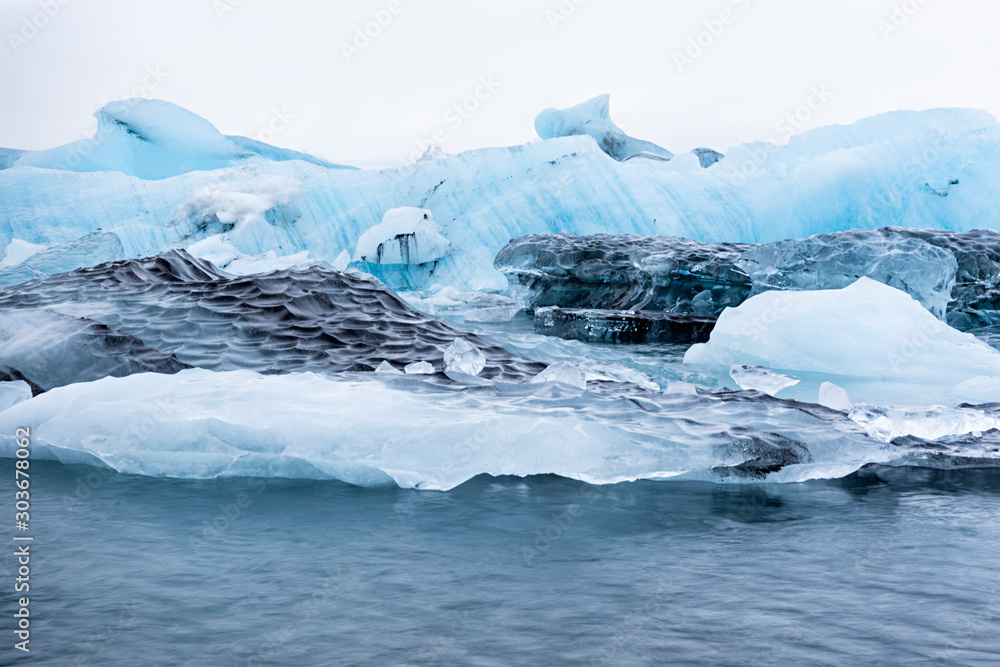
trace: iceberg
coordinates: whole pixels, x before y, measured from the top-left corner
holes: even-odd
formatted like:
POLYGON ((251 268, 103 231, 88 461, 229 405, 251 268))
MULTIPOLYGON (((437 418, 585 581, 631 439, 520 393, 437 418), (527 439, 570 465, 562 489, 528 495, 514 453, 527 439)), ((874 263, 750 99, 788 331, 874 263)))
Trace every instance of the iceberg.
POLYGON ((848 286, 863 276, 905 291, 939 318, 943 320, 955 286, 958 267, 956 258, 949 250, 891 229, 857 230, 811 236, 806 238, 753 247, 744 252, 736 264, 749 275, 756 292, 772 290, 813 290, 836 289, 848 286))
POLYGON ((650 142, 630 137, 610 120, 610 95, 601 95, 565 110, 546 109, 536 117, 535 128, 538 136, 542 139, 583 135, 592 137, 604 153, 616 160, 622 161, 643 153, 669 159, 673 157, 672 153, 650 142))
POLYGON ((714 317, 650 311, 618 311, 587 309, 565 309, 550 306, 534 309, 534 333, 576 340, 611 343, 665 343, 688 344, 707 341, 717 321, 714 317))
POLYGON ((9 243, 0 260, 0 269, 8 269, 21 264, 30 257, 47 248, 43 245, 29 243, 16 239, 9 243))
MULTIPOLYGON (((527 235, 557 233, 666 235, 706 242, 766 243, 847 229, 893 226, 964 231, 999 226, 993 198, 1000 150, 1000 125, 985 112, 950 109, 883 114, 851 125, 822 128, 793 137, 785 147, 759 143, 735 147, 709 169, 672 167, 682 156, 666 163, 643 159, 618 162, 609 158, 589 136, 566 136, 508 148, 488 148, 394 169, 331 169, 299 159, 269 160, 204 129, 187 133, 176 150, 221 157, 180 161, 171 141, 143 142, 128 134, 127 125, 156 138, 178 132, 172 114, 157 112, 157 105, 134 104, 109 131, 140 152, 107 158, 123 171, 74 171, 61 161, 28 154, 0 173, 0 247, 15 239, 51 247, 97 232, 117 235, 126 258, 148 257, 224 232, 227 224, 186 205, 207 188, 253 195, 253 183, 296 183, 298 189, 231 241, 243 253, 253 257, 272 250, 284 257, 308 250, 315 260, 332 262, 345 250, 354 250, 363 233, 380 223, 385 211, 410 206, 429 210, 444 227, 453 250, 429 270, 382 267, 378 276, 391 287, 423 290, 436 284, 464 291, 505 292, 508 280, 490 263, 509 240, 527 235), (137 179, 126 155, 142 155, 142 164, 161 165, 173 177, 150 180, 137 179), (945 198, 928 191, 924 184, 945 184, 958 180, 945 198)), ((548 304, 569 307, 593 307, 597 304, 548 304)), ((624 303, 606 308, 633 309, 635 304, 624 303)))
POLYGON ((108 263, 0 289, 0 314, 24 319, 40 311, 38 329, 55 333, 62 330, 51 311, 64 319, 81 318, 107 329, 108 347, 117 344, 122 359, 119 363, 111 351, 101 354, 84 347, 76 360, 68 349, 37 372, 22 368, 23 359, 47 358, 57 347, 42 334, 33 336, 30 319, 16 329, 24 333, 17 348, 5 344, 0 353, 29 378, 43 386, 94 379, 93 375, 77 374, 79 365, 90 374, 91 355, 106 364, 127 363, 128 351, 141 343, 144 358, 153 351, 179 364, 218 370, 252 369, 263 373, 373 371, 383 360, 400 367, 424 360, 443 367, 445 354, 455 339, 476 350, 473 356, 484 378, 526 382, 544 368, 473 335, 414 311, 381 284, 356 272, 345 273, 317 267, 241 277, 231 276, 179 249, 150 258, 108 263))
POLYGON ((434 220, 433 215, 429 210, 411 207, 400 207, 386 212, 381 223, 369 229, 362 234, 354 253, 354 261, 379 265, 386 264, 426 264, 440 259, 450 252, 451 244, 441 233, 442 229, 434 220))
POLYGON ((307 160, 320 166, 337 166, 304 154, 277 148, 249 138, 223 136, 211 123, 190 111, 161 100, 134 98, 110 103, 94 113, 98 121, 98 129, 93 137, 52 149, 28 153, 20 157, 14 165, 84 172, 116 171, 143 179, 164 179, 193 171, 207 171, 267 160, 307 160))
MULTIPOLYGON (((90 266, 124 258, 124 251, 119 238, 113 233, 94 232, 67 243, 31 252, 23 261, 8 268, 0 267, 0 285, 12 285, 53 274, 70 271, 81 266, 90 266)), ((22 245, 18 248, 23 252, 26 246, 22 245)))
POLYGON ((727 310, 721 315, 708 343, 693 345, 685 355, 684 364, 726 368, 736 364, 758 365, 778 370, 953 386, 977 376, 1000 375, 1000 352, 969 334, 960 332, 941 322, 906 293, 868 278, 861 278, 850 286, 837 290, 790 292, 768 292, 752 297, 739 307, 727 310))
POLYGON ((735 264, 748 245, 723 243, 711 244, 671 236, 545 234, 524 236, 513 240, 499 252, 493 264, 507 276, 513 298, 527 309, 551 306, 580 309, 665 311, 715 316, 727 306, 738 305, 751 293, 750 278, 735 264))

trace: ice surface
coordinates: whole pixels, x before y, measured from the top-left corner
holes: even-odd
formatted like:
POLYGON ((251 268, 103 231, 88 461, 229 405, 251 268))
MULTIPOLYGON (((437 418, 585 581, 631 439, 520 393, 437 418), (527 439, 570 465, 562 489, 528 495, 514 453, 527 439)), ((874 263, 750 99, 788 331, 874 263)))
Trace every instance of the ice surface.
POLYGON ((412 207, 400 207, 386 212, 381 223, 364 232, 358 242, 354 255, 354 261, 378 264, 424 264, 441 259, 451 250, 451 244, 441 233, 442 229, 434 220, 433 214, 429 210, 412 207))
POLYGON ((832 409, 847 412, 851 410, 852 404, 847 391, 835 384, 828 382, 823 382, 820 388, 818 400, 819 404, 832 409))
MULTIPOLYGON (((392 170, 333 170, 300 160, 270 161, 254 155, 236 167, 190 172, 164 180, 138 180, 117 172, 77 173, 54 168, 32 168, 20 163, 0 173, 0 247, 14 239, 53 247, 98 231, 118 235, 126 257, 137 258, 188 245, 224 231, 208 216, 178 214, 183 205, 204 189, 236 183, 231 191, 247 193, 253 181, 291 180, 301 187, 294 200, 264 215, 272 220, 252 227, 233 243, 250 257, 274 250, 280 257, 308 250, 311 258, 331 262, 345 249, 354 249, 363 232, 378 224, 386 211, 407 205, 428 209, 444 226, 454 249, 432 271, 399 270, 400 265, 379 266, 375 275, 392 286, 424 289, 437 283, 463 290, 505 291, 508 283, 490 262, 512 237, 553 232, 668 235, 706 241, 772 242, 855 227, 879 227, 902 224, 916 228, 966 230, 998 226, 994 192, 1000 166, 1000 125, 984 112, 947 109, 884 114, 851 125, 825 128, 794 136, 787 146, 756 144, 735 147, 708 169, 670 169, 671 163, 635 160, 623 164, 607 158, 590 137, 563 137, 516 147, 484 149, 392 170), (945 198, 926 191, 925 183, 945 183, 960 181, 945 198)), ((591 308, 598 304, 547 304, 591 308)), ((631 309, 633 303, 605 307, 631 309)), ((143 144, 153 152, 160 144, 143 144)))
POLYGON ((513 296, 526 308, 553 306, 590 309, 667 311, 714 316, 728 306, 739 305, 750 293, 750 279, 735 263, 748 246, 741 244, 708 244, 671 236, 546 234, 525 236, 512 240, 497 256, 494 263, 508 278, 513 296))
POLYGON ((460 373, 472 376, 478 376, 486 366, 486 359, 481 350, 474 344, 464 338, 456 338, 445 351, 443 360, 446 371, 460 373))
POLYGON ((406 366, 404 369, 406 375, 426 375, 435 373, 434 366, 428 362, 422 361, 420 362, 415 362, 406 366))
MULTIPOLYGON (((425 360, 441 367, 445 351, 456 338, 466 338, 480 349, 483 377, 527 381, 545 366, 522 359, 497 346, 410 309, 383 286, 362 276, 313 267, 303 271, 280 271, 258 276, 232 277, 180 250, 143 260, 125 260, 55 276, 0 290, 0 312, 14 314, 22 310, 48 309, 100 323, 116 334, 134 338, 163 355, 174 355, 184 364, 218 370, 250 369, 270 373, 309 370, 318 372, 373 371, 384 359, 400 367, 425 360)), ((24 337, 25 354, 48 350, 45 338, 24 337)))
POLYGON ((800 378, 776 373, 764 367, 745 365, 733 365, 729 372, 734 381, 743 389, 762 392, 773 397, 782 390, 800 383, 800 378))
POLYGON ((532 383, 559 383, 564 384, 582 389, 586 389, 587 382, 585 376, 577 366, 568 362, 559 362, 548 367, 531 380, 532 383))
POLYGON ((534 331, 541 334, 585 341, 625 343, 687 343, 706 342, 716 322, 714 317, 650 311, 619 311, 588 309, 565 309, 553 307, 535 308, 534 321, 534 331))
POLYGON ((1000 377, 977 376, 955 386, 950 393, 952 397, 957 397, 961 400, 978 403, 1000 403, 1000 377))
POLYGON ((388 361, 382 361, 375 370, 376 373, 383 373, 394 374, 399 375, 404 373, 401 371, 395 367, 388 361))
POLYGON ((1000 416, 976 409, 970 408, 920 407, 887 407, 868 404, 859 404, 850 411, 850 418, 864 427, 871 437, 884 442, 890 442, 904 436, 912 436, 932 441, 949 436, 981 433, 1000 428, 1000 416))
POLYGON ((47 248, 43 245, 29 243, 15 239, 8 244, 0 261, 0 269, 8 269, 16 266, 22 263, 30 257, 47 248))
POLYGON ((843 288, 853 283, 860 277, 865 276, 905 291, 938 317, 944 319, 955 283, 958 266, 953 253, 922 240, 890 229, 858 230, 819 235, 750 248, 736 262, 750 277, 757 292, 772 290, 817 290, 843 288))
POLYGON ((473 322, 491 323, 508 322, 520 311, 520 307, 508 296, 483 292, 464 292, 451 287, 436 285, 429 290, 417 292, 411 291, 400 295, 412 307, 436 317, 443 317, 473 322))
POLYGON ((125 255, 120 240, 115 234, 95 232, 70 242, 41 250, 32 254, 22 262, 10 268, 0 269, 0 285, 12 285, 33 279, 72 270, 81 266, 89 266, 120 259, 125 255))
POLYGON ((18 403, 32 398, 32 390, 29 384, 23 381, 0 381, 0 413, 18 403))
POLYGON ((242 253, 231 243, 225 234, 208 237, 188 247, 187 252, 194 257, 208 261, 231 275, 248 275, 293 269, 306 269, 318 263, 310 259, 308 251, 286 256, 278 256, 273 250, 260 255, 249 256, 242 253))
POLYGON ((622 161, 638 153, 648 153, 668 159, 672 157, 672 153, 650 142, 631 138, 610 120, 610 95, 601 95, 573 107, 561 110, 549 109, 543 111, 536 117, 535 128, 540 138, 545 139, 581 135, 588 135, 596 140, 601 149, 615 160, 622 161))
POLYGON ((0 313, 0 376, 22 378, 43 391, 75 382, 86 382, 109 376, 119 376, 152 371, 170 374, 189 367, 170 354, 151 349, 139 339, 112 329, 96 321, 63 315, 49 310, 34 308, 1 308, 0 313))
POLYGON ((26 154, 17 161, 16 165, 84 172, 116 171, 143 179, 163 179, 197 170, 211 170, 267 160, 306 159, 320 166, 336 166, 304 154, 277 148, 248 138, 224 136, 208 121, 185 109, 164 101, 137 98, 112 102, 97 111, 98 129, 93 137, 56 148, 26 154))
POLYGON ((977 376, 1000 375, 1000 352, 972 336, 958 331, 941 322, 904 292, 867 278, 862 278, 844 289, 803 292, 769 292, 755 296, 737 308, 727 310, 721 315, 708 343, 694 345, 685 355, 684 364, 725 367, 737 364, 761 365, 781 371, 805 372, 932 384, 949 387, 977 376))

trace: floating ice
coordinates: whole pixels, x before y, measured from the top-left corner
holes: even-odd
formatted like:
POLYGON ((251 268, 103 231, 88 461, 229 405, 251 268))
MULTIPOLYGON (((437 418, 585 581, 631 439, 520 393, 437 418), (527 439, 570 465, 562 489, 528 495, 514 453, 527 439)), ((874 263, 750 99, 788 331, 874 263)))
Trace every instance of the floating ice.
POLYGON ((376 373, 383 373, 400 375, 404 373, 395 367, 389 362, 384 360, 378 365, 375 370, 376 373))
POLYGON ((800 378, 792 376, 779 374, 761 366, 739 365, 733 365, 729 372, 734 381, 744 390, 759 391, 773 397, 782 390, 800 383, 800 378))
POLYGON ((444 366, 446 371, 460 373, 471 376, 478 376, 486 366, 486 359, 480 349, 464 338, 456 338, 444 352, 444 366))
POLYGON ((871 437, 883 442, 890 442, 903 436, 912 436, 928 440, 934 440, 955 435, 978 434, 995 429, 1000 429, 1000 416, 990 414, 978 409, 934 407, 886 407, 868 404, 858 404, 850 412, 850 419, 863 426, 871 437))
POLYGON ((852 404, 847 391, 840 387, 830 382, 824 382, 820 388, 818 400, 819 404, 832 409, 847 412, 851 410, 852 404))
POLYGON ((425 264, 443 258, 451 249, 451 243, 441 234, 442 228, 434 222, 433 214, 429 210, 411 207, 401 207, 386 212, 381 223, 364 232, 358 242, 354 255, 354 261, 378 264, 425 264))
POLYGON ((395 485, 447 490, 477 475, 524 475, 555 474, 601 484, 645 478, 661 479, 685 475, 696 479, 746 481, 798 481, 821 475, 844 475, 868 462, 892 460, 904 451, 873 442, 849 419, 814 414, 795 405, 738 402, 694 394, 605 395, 593 392, 552 392, 549 384, 521 384, 462 391, 423 385, 421 391, 395 385, 391 378, 371 373, 331 376, 310 374, 262 375, 248 371, 216 372, 193 368, 171 376, 149 373, 60 387, 0 412, 0 457, 14 457, 14 428, 32 424, 33 458, 92 464, 100 462, 123 473, 185 478, 248 476, 337 479, 361 486, 395 485))
POLYGON ((867 278, 862 278, 844 289, 807 292, 769 292, 755 296, 737 308, 729 309, 721 315, 708 343, 694 345, 685 356, 684 363, 712 367, 728 367, 735 364, 763 365, 769 368, 795 372, 808 372, 952 386, 980 375, 1000 375, 1000 352, 972 336, 958 331, 941 322, 904 292, 867 278))
POLYGON ((550 366, 530 381, 533 383, 561 383, 582 389, 586 389, 586 380, 584 375, 577 366, 568 362, 559 362, 550 366))
POLYGON ((0 383, 0 413, 18 403, 32 398, 32 391, 30 385, 23 381, 4 381, 0 383))
POLYGON ((423 375, 434 374, 435 372, 433 365, 425 361, 420 361, 407 365, 404 369, 405 373, 409 375, 423 375))
POLYGON ((647 153, 668 159, 672 157, 672 153, 650 142, 629 137, 609 119, 610 95, 602 95, 570 108, 561 110, 547 109, 541 112, 535 120, 535 128, 540 138, 545 139, 581 135, 588 135, 594 138, 602 150, 616 160, 621 161, 640 153, 647 153))
POLYGON ((521 310, 513 299, 504 295, 481 292, 463 292, 451 287, 436 285, 427 292, 406 292, 400 296, 413 307, 436 317, 444 317, 463 320, 467 322, 493 323, 508 322, 521 310))

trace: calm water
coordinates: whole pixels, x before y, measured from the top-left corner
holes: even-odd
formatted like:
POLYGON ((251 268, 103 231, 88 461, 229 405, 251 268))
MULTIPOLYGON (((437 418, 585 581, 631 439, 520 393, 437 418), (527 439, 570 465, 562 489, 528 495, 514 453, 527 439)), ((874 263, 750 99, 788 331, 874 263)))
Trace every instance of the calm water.
MULTIPOLYGON (((790 486, 724 487, 698 484, 638 483, 602 488, 549 477, 524 480, 479 478, 449 493, 359 489, 337 483, 258 480, 192 482, 97 474, 94 469, 37 463, 33 466, 32 655, 14 658, 8 613, 0 661, 5 664, 94 665, 575 664, 1000 664, 1000 473, 904 471, 865 472, 846 480, 790 486)), ((12 547, 0 561, 3 579, 13 580, 12 547)), ((12 475, 3 475, 2 498, 13 498, 12 475)), ((13 609, 9 585, 3 583, 5 609, 13 609)))

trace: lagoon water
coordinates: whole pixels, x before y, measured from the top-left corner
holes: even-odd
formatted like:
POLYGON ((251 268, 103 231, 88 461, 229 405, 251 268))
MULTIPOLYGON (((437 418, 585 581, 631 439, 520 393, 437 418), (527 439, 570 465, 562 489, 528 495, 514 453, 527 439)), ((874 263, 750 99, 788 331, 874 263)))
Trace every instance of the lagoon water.
MULTIPOLYGON (((354 488, 337 482, 245 479, 186 481, 117 475, 86 467, 37 462, 32 467, 32 665, 428 665, 597 664, 618 665, 709 664, 896 664, 987 665, 1000 663, 1000 521, 1000 471, 864 470, 845 479, 792 485, 723 486, 697 483, 644 482, 598 487, 553 477, 477 478, 449 492, 354 488)), ((10 547, 0 559, 0 575, 10 582, 15 568, 10 547)), ((9 631, 0 663, 30 664, 14 654, 9 631)), ((4 475, 0 495, 13 498, 12 475, 4 475)))

